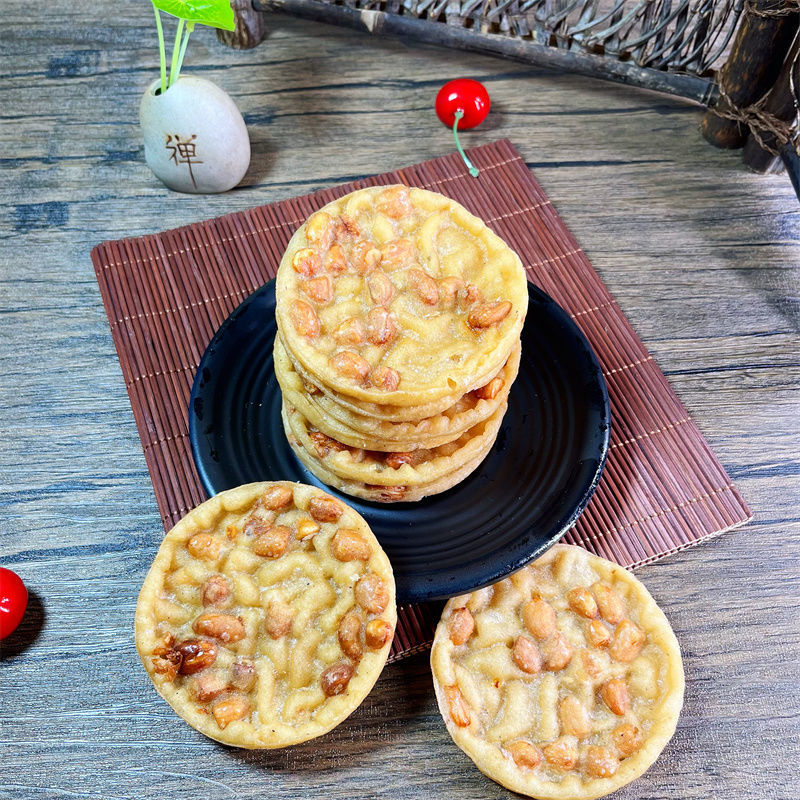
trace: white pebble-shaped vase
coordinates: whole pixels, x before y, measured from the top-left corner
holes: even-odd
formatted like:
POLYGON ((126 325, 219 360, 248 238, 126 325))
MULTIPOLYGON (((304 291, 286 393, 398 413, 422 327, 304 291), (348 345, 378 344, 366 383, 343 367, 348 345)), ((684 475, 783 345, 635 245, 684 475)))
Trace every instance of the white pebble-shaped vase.
POLYGON ((182 76, 161 95, 159 80, 154 81, 145 92, 140 104, 140 121, 144 142, 146 162, 154 174, 172 190, 192 193, 217 193, 227 191, 239 183, 247 170, 250 159, 250 142, 242 115, 229 95, 210 81, 190 76, 182 76))

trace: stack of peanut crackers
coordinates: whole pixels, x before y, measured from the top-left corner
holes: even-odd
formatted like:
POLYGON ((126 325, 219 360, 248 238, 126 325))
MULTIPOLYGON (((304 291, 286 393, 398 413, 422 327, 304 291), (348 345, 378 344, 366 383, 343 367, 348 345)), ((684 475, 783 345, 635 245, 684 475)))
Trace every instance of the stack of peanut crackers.
POLYGON ((278 334, 274 353, 275 369, 283 396, 283 425, 292 450, 309 471, 326 484, 354 496, 378 502, 415 501, 451 488, 477 468, 494 445, 520 363, 520 336, 528 304, 527 282, 519 257, 480 220, 454 201, 432 192, 396 185, 358 190, 318 210, 294 234, 279 267, 276 280, 278 334))

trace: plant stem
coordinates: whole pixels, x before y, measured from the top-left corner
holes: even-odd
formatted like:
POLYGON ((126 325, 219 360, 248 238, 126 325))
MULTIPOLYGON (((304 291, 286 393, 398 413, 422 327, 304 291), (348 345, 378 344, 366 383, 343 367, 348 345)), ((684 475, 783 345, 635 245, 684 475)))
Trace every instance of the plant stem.
POLYGON ((159 10, 153 5, 156 21, 159 44, 160 66, 160 76, 161 94, 167 91, 166 61, 165 44, 163 30, 159 10))
POLYGON ((194 28, 195 23, 191 21, 187 21, 185 34, 182 41, 176 70, 175 81, 179 77, 188 43, 189 37, 194 28))
POLYGON ((479 173, 478 169, 472 164, 465 154, 459 140, 457 130, 459 121, 463 118, 464 114, 463 110, 459 109, 454 113, 453 133, 458 151, 468 169, 469 173, 472 177, 478 177, 479 173))
POLYGON ((185 22, 183 19, 179 19, 176 33, 171 62, 169 82, 169 86, 172 86, 177 79, 178 64, 178 60, 185 22))

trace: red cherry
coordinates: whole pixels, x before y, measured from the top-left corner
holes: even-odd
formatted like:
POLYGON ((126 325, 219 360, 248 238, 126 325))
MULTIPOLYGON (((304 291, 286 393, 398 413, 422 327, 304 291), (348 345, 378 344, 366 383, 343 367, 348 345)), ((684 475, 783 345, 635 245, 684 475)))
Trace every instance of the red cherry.
POLYGON ((0 568, 0 639, 4 639, 16 629, 22 619, 27 606, 28 598, 27 590, 21 578, 14 572, 5 568, 0 568))
POLYGON ((471 129, 483 122, 490 110, 490 99, 487 90, 480 82, 470 79, 455 79, 445 84, 439 91, 436 98, 435 107, 436 113, 442 123, 451 128, 455 121, 455 114, 457 110, 463 111, 463 117, 459 120, 457 130, 471 129))

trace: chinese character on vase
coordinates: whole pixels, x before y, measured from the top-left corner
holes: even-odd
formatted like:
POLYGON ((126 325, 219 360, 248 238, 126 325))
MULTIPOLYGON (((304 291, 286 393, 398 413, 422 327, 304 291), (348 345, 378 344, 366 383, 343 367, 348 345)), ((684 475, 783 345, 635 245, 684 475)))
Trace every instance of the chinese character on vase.
POLYGON ((196 188, 197 184, 192 169, 192 164, 200 164, 204 163, 197 157, 196 133, 188 137, 182 139, 179 134, 167 134, 166 143, 165 148, 171 152, 170 159, 177 165, 185 164, 188 168, 189 175, 192 181, 192 185, 196 188))

